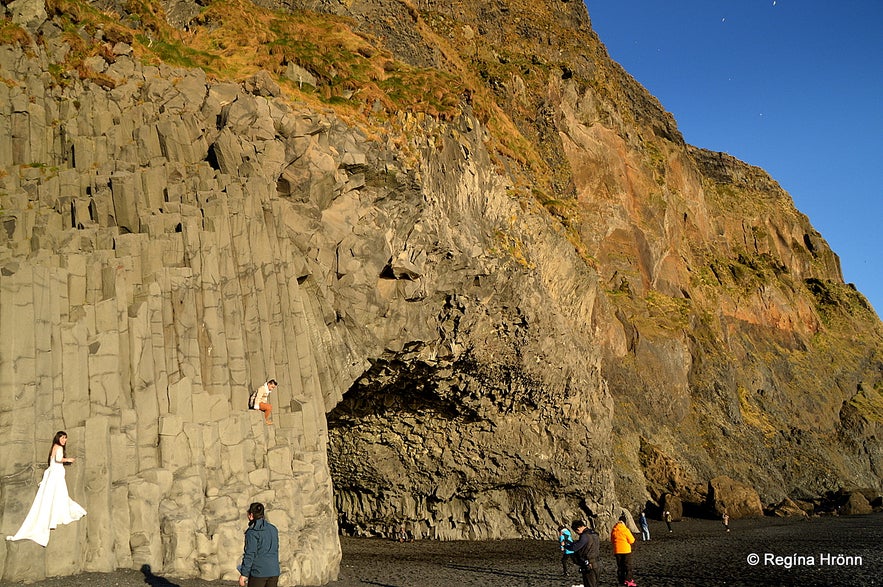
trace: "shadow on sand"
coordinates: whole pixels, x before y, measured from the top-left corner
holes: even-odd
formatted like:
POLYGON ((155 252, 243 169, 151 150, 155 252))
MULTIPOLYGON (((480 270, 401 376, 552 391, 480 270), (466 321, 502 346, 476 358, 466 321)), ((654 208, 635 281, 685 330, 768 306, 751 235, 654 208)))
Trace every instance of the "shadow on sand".
POLYGON ((176 583, 172 582, 163 577, 153 574, 150 565, 145 564, 141 567, 141 571, 143 574, 145 583, 151 587, 181 587, 176 583))

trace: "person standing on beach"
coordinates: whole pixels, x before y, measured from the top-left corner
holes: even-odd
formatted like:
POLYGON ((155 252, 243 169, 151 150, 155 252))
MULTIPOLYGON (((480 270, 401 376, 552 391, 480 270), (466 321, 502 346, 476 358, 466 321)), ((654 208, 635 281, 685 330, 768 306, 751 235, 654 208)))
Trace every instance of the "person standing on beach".
POLYGON ((65 431, 58 431, 54 437, 48 458, 48 466, 44 473, 32 505, 22 525, 15 535, 5 537, 9 542, 26 539, 31 540, 44 547, 48 544, 51 530, 56 529, 58 525, 70 524, 86 515, 86 510, 70 498, 66 483, 64 465, 73 463, 75 458, 65 456, 68 437, 65 431))
POLYGON ((249 408, 262 411, 265 418, 265 423, 269 425, 273 424, 271 418, 272 406, 269 402, 269 394, 277 388, 277 382, 273 379, 268 379, 262 386, 255 391, 249 399, 249 408))
POLYGON ((650 535, 649 524, 646 515, 644 511, 642 511, 639 518, 639 523, 641 531, 642 539, 644 541, 650 541, 650 535))
POLYGON ((665 510, 663 514, 663 518, 667 526, 668 532, 673 532, 671 524, 672 518, 670 511, 666 510, 665 510))
POLYGON ((409 542, 413 542, 414 538, 412 533, 405 524, 402 524, 399 529, 398 536, 398 540, 400 543, 409 542))
POLYGON ((625 523, 627 519, 623 513, 611 531, 611 541, 617 565, 617 575, 618 583, 627 587, 635 587, 636 585, 632 576, 631 555, 632 549, 631 545, 635 542, 635 538, 625 523))
POLYGON ((584 587, 599 587, 599 571, 600 539, 597 533, 586 525, 582 520, 574 520, 571 526, 572 530, 578 534, 578 540, 571 545, 573 560, 579 567, 584 587))
POLYGON ((726 532, 730 532, 729 523, 729 516, 726 510, 724 510, 722 517, 722 522, 726 530, 726 532))
POLYGON ((248 527, 245 532, 245 542, 242 562, 237 569, 240 574, 238 587, 277 587, 280 573, 278 532, 277 528, 265 519, 265 509, 263 504, 256 502, 250 505, 247 514, 249 522, 248 527))
POLYGON ((573 555, 572 545, 573 541, 573 536, 571 532, 567 527, 562 525, 558 529, 558 537, 560 549, 562 553, 562 560, 561 558, 563 572, 563 576, 567 576, 568 572, 568 561, 573 555))

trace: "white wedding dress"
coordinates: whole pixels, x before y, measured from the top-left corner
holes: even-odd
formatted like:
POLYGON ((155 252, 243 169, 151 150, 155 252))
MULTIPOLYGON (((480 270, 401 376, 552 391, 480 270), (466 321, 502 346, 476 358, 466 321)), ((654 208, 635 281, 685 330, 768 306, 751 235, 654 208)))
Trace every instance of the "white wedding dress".
POLYGON ((44 474, 33 503, 21 527, 14 536, 7 536, 7 540, 16 540, 29 539, 44 547, 49 543, 50 531, 60 525, 68 524, 77 520, 86 515, 85 509, 71 499, 66 485, 64 465, 61 461, 62 451, 58 449, 44 474))

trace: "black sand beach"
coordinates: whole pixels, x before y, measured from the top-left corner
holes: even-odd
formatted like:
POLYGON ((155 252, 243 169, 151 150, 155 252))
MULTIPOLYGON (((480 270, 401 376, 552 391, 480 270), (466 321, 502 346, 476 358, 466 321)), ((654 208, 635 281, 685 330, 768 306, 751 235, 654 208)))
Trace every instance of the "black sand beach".
MULTIPOLYGON (((651 521, 651 541, 636 543, 634 551, 635 581, 642 587, 738 586, 790 586, 815 587, 883 585, 883 513, 864 516, 814 518, 810 520, 769 518, 731 521, 731 533, 726 533, 719 521, 687 520, 673 524, 674 532, 667 533, 664 523, 651 521), (751 564, 754 554, 760 561, 751 564)), ((481 542, 454 542, 418 541, 403 544, 387 540, 343 537, 343 558, 339 579, 328 587, 376 586, 381 587, 568 587, 581 584, 575 567, 571 566, 569 575, 563 578, 557 544, 551 541, 512 540, 481 542)), ((134 570, 103 574, 88 574, 33 582, 36 587, 204 587, 236 585, 231 581, 212 582, 145 575, 134 570)), ((602 542, 601 585, 615 586, 615 568, 609 542, 602 542)))

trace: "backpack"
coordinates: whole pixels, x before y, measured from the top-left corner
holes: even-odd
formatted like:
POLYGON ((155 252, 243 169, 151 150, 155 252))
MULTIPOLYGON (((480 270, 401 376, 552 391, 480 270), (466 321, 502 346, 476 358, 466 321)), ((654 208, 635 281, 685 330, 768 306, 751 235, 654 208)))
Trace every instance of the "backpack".
POLYGON ((559 542, 562 548, 572 554, 572 547, 573 543, 571 530, 564 528, 559 535, 559 542))
POLYGON ((258 393, 257 389, 255 391, 251 393, 248 399, 248 409, 255 409, 255 403, 258 393))

